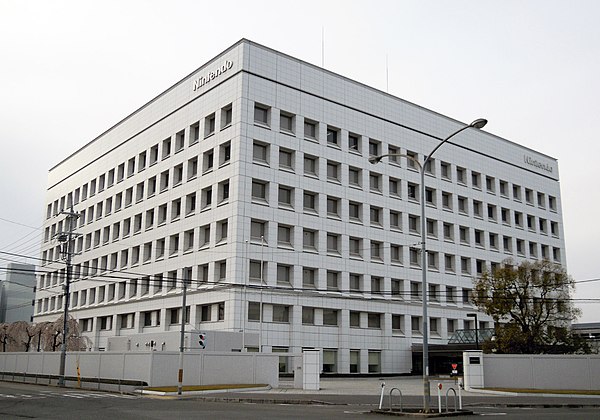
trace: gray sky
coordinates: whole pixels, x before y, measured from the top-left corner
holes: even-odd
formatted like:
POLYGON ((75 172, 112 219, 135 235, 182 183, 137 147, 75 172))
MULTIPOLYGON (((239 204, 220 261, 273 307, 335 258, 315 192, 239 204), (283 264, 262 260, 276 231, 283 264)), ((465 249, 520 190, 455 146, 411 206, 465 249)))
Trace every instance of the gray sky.
MULTIPOLYGON (((600 96, 600 1, 455 0, 451 1, 311 1, 293 2, 273 1, 50 1, 0 1, 0 250, 37 256, 39 238, 42 221, 47 172, 49 168, 241 38, 247 38, 320 66, 323 28, 325 68, 386 91, 386 54, 389 62, 389 93, 466 122, 482 116, 490 121, 485 130, 559 159, 569 274, 577 280, 600 278, 596 245, 600 232, 597 214, 600 203, 600 189, 594 180, 600 178, 599 106, 600 96), (20 226, 4 219, 31 226, 20 226)), ((600 298, 600 281, 578 284, 576 299, 600 298)), ((582 322, 600 321, 600 301, 580 304, 583 312, 582 322)))

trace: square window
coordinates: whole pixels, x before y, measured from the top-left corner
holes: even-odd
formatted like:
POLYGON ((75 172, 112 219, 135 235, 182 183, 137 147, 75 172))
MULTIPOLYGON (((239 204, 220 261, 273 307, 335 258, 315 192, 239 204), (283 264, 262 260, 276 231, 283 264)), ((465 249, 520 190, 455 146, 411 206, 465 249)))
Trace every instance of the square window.
POLYGON ((254 141, 253 146, 253 161, 256 162, 268 164, 269 162, 269 146, 270 145, 254 141))
POLYGON ((308 212, 315 213, 318 211, 318 197, 317 193, 306 191, 304 191, 303 196, 303 209, 308 212))
POLYGON ((318 132, 318 124, 317 122, 306 119, 304 121, 304 136, 309 139, 316 140, 319 138, 317 136, 318 132))
POLYGON ((318 158, 315 156, 313 156, 305 154, 304 157, 304 174, 306 175, 318 177, 318 158))
POLYGON ((252 180, 252 188, 251 192, 252 196, 252 199, 262 201, 267 201, 267 195, 268 183, 263 181, 256 180, 252 180))
POLYGON ((293 208, 294 194, 294 190, 292 187, 284 186, 280 185, 278 189, 278 202, 281 207, 293 208))
POLYGON ((216 118, 215 113, 213 113, 205 117, 204 130, 204 137, 207 138, 211 136, 215 133, 216 123, 216 118))
POLYGON ((357 202, 351 202, 353 201, 349 202, 349 217, 350 221, 359 222, 362 220, 362 204, 357 202))
MULTIPOLYGON (((339 276, 340 276, 339 272, 333 271, 327 271, 327 290, 330 291, 339 291, 339 276)), ((336 315, 336 326, 337 324, 337 313, 336 315)), ((324 316, 325 314, 325 309, 324 311, 324 316)))
POLYGON ((327 233, 327 251, 328 253, 339 254, 340 252, 340 235, 331 233, 327 233))
POLYGON ((336 217, 336 218, 340 217, 340 199, 336 197, 328 196, 327 199, 327 215, 329 216, 336 217))
POLYGON ((280 148, 279 153, 279 166, 281 169, 294 170, 294 153, 292 150, 280 148))
POLYGON ((359 187, 361 187, 362 183, 362 170, 358 168, 350 166, 348 170, 349 178, 348 182, 350 186, 359 187))
POLYGON ((339 129, 329 126, 327 126, 327 144, 330 145, 338 147, 340 146, 340 133, 339 129))
POLYGON ((291 247, 292 245, 292 236, 293 228, 294 227, 280 224, 278 226, 278 245, 286 246, 287 247, 291 247))
POLYGON ((303 231, 303 248, 306 250, 313 251, 317 250, 317 246, 318 242, 317 231, 312 230, 304 228, 303 231))
POLYGON ((340 182, 340 164, 336 162, 331 161, 327 161, 327 177, 329 181, 340 182))
POLYGON ((295 121, 295 119, 293 115, 288 113, 280 112, 280 130, 284 132, 290 133, 294 133, 295 121))
POLYGON ((259 104, 255 104, 254 111, 254 122, 261 125, 269 126, 270 108, 270 107, 263 105, 259 104))
POLYGON ((221 128, 222 130, 232 125, 232 104, 229 104, 221 109, 221 128))
POLYGON ((350 133, 348 135, 348 147, 350 151, 352 151, 360 153, 361 148, 360 145, 360 136, 356 134, 350 133))

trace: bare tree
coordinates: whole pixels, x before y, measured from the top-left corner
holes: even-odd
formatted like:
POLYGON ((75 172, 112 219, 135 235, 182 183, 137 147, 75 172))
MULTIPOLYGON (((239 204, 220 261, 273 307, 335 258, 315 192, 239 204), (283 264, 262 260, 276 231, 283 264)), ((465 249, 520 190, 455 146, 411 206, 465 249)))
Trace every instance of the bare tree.
POLYGON ((35 331, 34 325, 24 321, 17 321, 9 324, 7 331, 12 345, 9 345, 9 350, 14 351, 28 351, 35 335, 35 331))
POLYGON ((2 344, 2 351, 5 352, 7 351, 7 345, 9 341, 10 337, 8 333, 8 330, 9 324, 5 323, 1 323, 3 324, 0 324, 0 344, 2 344))

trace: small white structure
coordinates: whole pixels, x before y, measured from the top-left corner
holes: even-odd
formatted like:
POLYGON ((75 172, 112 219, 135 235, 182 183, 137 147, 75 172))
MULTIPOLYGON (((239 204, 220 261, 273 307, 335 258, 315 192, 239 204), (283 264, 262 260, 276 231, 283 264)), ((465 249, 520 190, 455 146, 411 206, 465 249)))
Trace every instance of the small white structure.
POLYGON ((303 353, 303 390, 320 390, 320 352, 317 348, 317 350, 304 350, 303 353))
POLYGON ((483 351, 465 351, 463 355, 464 383, 465 389, 476 388, 484 388, 483 356, 483 351))

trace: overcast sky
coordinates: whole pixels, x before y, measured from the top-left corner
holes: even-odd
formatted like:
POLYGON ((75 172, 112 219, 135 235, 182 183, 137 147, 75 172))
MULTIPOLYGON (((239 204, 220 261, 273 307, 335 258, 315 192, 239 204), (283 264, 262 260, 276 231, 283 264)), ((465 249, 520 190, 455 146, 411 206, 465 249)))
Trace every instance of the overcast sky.
MULTIPOLYGON (((467 123, 480 116, 490 120, 485 130, 559 159, 568 270, 577 281, 600 278, 599 225, 600 179, 600 116, 600 1, 455 0, 451 1, 258 1, 25 1, 0 0, 0 250, 37 256, 48 169, 241 38, 246 38, 312 63, 322 65, 322 33, 324 33, 324 67, 330 70, 382 90, 397 96, 467 123), (386 82, 386 56, 390 76, 386 82)), ((578 284, 575 299, 599 299, 592 302, 578 301, 584 313, 581 322, 600 322, 600 281, 578 284)))

